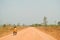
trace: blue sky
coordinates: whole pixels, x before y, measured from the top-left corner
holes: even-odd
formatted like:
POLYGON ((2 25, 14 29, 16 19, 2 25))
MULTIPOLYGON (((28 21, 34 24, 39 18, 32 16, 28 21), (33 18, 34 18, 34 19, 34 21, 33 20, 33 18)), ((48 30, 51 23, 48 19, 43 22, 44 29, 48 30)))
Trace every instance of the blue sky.
POLYGON ((28 24, 41 23, 43 22, 43 17, 46 16, 47 18, 48 24, 54 24, 54 21, 60 21, 60 0, 0 0, 0 24, 6 24, 4 23, 9 24, 18 24, 16 23, 24 24, 28 24))

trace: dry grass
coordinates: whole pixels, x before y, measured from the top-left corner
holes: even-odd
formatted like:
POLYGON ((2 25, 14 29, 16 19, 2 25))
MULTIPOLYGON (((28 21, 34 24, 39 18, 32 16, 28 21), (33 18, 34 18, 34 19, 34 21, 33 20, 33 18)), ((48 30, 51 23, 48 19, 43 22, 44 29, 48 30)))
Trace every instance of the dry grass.
MULTIPOLYGON (((3 36, 11 34, 13 31, 13 26, 8 26, 4 27, 0 27, 0 37, 4 37, 3 36)), ((18 31, 22 30, 23 29, 27 27, 17 26, 18 31)))
MULTIPOLYGON (((49 26, 51 27, 45 27, 41 26, 39 27, 35 27, 44 32, 45 32, 50 35, 54 37, 59 40, 60 40, 60 25, 59 27, 55 27, 49 26)), ((9 26, 8 26, 4 28, 2 26, 0 29, 0 37, 2 37, 9 34, 13 31, 13 27, 9 26)), ((23 26, 25 27, 21 26, 17 26, 18 31, 19 31, 23 29, 28 27, 23 26)))
POLYGON ((54 27, 50 26, 52 27, 37 27, 38 29, 52 36, 58 40, 60 40, 60 26, 58 27, 54 27))

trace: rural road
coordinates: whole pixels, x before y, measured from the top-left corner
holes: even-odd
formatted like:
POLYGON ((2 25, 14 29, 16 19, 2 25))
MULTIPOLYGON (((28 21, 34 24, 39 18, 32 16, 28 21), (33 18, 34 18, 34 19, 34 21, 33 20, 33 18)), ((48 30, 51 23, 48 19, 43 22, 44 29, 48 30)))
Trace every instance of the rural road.
POLYGON ((5 36, 1 38, 0 39, 1 40, 58 40, 49 35, 33 27, 29 27, 25 29, 24 29, 19 32, 18 33, 17 35, 13 36, 12 34, 5 36))

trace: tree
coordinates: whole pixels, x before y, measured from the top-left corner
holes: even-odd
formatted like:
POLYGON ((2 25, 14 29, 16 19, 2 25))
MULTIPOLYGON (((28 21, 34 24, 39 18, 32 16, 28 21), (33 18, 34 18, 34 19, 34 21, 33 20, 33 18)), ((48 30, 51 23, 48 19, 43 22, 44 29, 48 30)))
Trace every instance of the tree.
POLYGON ((3 27, 6 27, 6 24, 4 24, 3 27))
POLYGON ((16 27, 15 23, 13 26, 16 27))
POLYGON ((11 24, 8 24, 8 26, 11 26, 11 24))
POLYGON ((31 26, 38 27, 36 26, 41 26, 41 24, 32 24, 31 26))
POLYGON ((47 17, 44 16, 43 22, 44 20, 44 25, 47 26, 47 17))
POLYGON ((60 25, 60 21, 59 20, 58 25, 60 25))

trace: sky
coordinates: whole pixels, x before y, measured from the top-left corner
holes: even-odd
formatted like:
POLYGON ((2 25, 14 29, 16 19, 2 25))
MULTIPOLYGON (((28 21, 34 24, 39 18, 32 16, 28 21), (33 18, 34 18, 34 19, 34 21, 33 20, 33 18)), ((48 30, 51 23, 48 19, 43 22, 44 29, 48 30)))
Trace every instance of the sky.
POLYGON ((37 23, 41 24, 39 23, 43 23, 43 19, 45 15, 47 18, 48 24, 54 24, 55 22, 56 20, 56 22, 59 21, 60 21, 60 0, 0 0, 0 24, 17 24, 17 23, 29 25, 32 24, 37 23))

